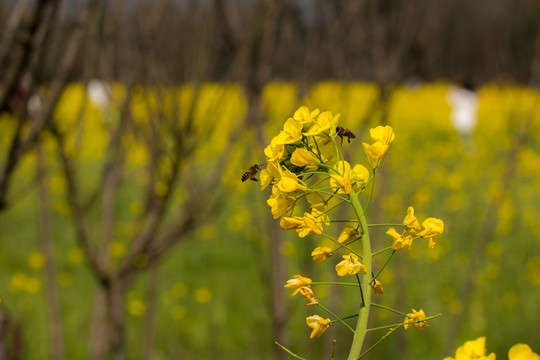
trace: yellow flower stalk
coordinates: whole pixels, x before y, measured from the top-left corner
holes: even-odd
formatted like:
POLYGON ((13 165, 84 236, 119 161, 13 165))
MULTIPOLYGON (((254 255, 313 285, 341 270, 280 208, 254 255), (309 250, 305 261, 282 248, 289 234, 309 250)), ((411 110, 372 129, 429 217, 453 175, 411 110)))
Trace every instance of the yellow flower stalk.
POLYGON ((321 317, 317 315, 313 315, 306 318, 306 322, 309 327, 313 329, 312 333, 310 335, 310 339, 312 339, 316 336, 319 337, 327 330, 330 325, 331 321, 330 319, 324 319, 321 317))
POLYGON ((326 246, 321 246, 323 247, 318 247, 313 250, 311 254, 313 261, 318 261, 320 265, 325 264, 324 263, 327 259, 333 255, 333 250, 330 248, 326 246))
MULTIPOLYGON (((372 257, 387 253, 387 247, 372 254, 369 229, 359 195, 368 184, 375 181, 375 173, 382 158, 396 137, 390 126, 380 126, 369 130, 374 144, 361 144, 368 158, 370 169, 358 164, 353 167, 343 159, 343 153, 336 139, 339 114, 334 116, 328 111, 320 113, 318 109, 311 111, 303 105, 285 123, 282 131, 272 139, 271 143, 265 150, 267 165, 260 175, 262 189, 272 184, 272 194, 267 201, 275 218, 281 217, 280 226, 286 230, 290 230, 301 238, 311 234, 320 235, 339 244, 335 250, 325 246, 318 246, 311 253, 312 259, 322 265, 336 252, 346 249, 350 251, 335 267, 338 276, 355 275, 358 281, 360 299, 355 329, 338 315, 334 314, 316 299, 311 288, 311 279, 296 275, 284 287, 294 289, 293 295, 299 292, 309 301, 308 305, 317 304, 354 333, 347 360, 357 360, 362 354, 362 349, 367 332, 372 293, 384 294, 383 285, 377 278, 397 250, 412 245, 413 236, 422 236, 434 244, 434 238, 442 233, 444 225, 441 220, 430 218, 423 223, 424 231, 415 216, 413 207, 409 207, 403 223, 404 233, 400 234, 392 227, 386 233, 393 238, 392 251, 384 265, 374 274, 372 266, 372 257), (329 213, 342 205, 351 207, 356 218, 350 220, 330 219, 329 213), (337 239, 324 232, 323 225, 329 226, 333 223, 347 223, 337 239), (300 204, 307 200, 311 212, 305 212, 303 216, 292 216, 296 203, 300 204), (362 262, 350 246, 357 239, 361 248, 362 262)), ((426 318, 423 310, 413 309, 404 322, 405 329, 412 327, 422 330, 433 317, 426 318)), ((310 339, 323 334, 332 321, 313 314, 305 320, 312 329, 310 339)), ((372 192, 366 200, 366 206, 370 205, 372 192)), ((340 284, 335 281, 327 284, 340 284)), ((379 227, 383 224, 372 224, 379 227)), ((348 283, 344 285, 358 285, 348 283)))
POLYGON ((365 152, 368 157, 368 160, 372 169, 377 169, 380 161, 388 149, 389 145, 378 142, 375 142, 372 146, 366 143, 362 143, 363 148, 365 152))
POLYGON ((417 312, 413 307, 412 312, 413 313, 408 313, 404 321, 404 329, 407 330, 411 327, 413 327, 418 330, 420 330, 427 326, 427 322, 423 321, 417 322, 413 322, 416 321, 421 320, 426 318, 424 311, 421 309, 417 312))
POLYGON ((421 225, 425 228, 418 235, 424 238, 429 238, 429 248, 433 248, 435 244, 434 238, 438 235, 442 234, 444 230, 444 223, 442 220, 434 218, 427 218, 421 225))
POLYGON ((389 126, 378 126, 378 127, 370 129, 370 135, 374 142, 379 142, 386 145, 390 144, 395 139, 395 135, 393 129, 389 126))
POLYGON ((361 271, 365 274, 367 273, 367 269, 363 264, 359 262, 358 258, 355 254, 351 254, 342 256, 344 260, 336 265, 336 271, 339 276, 352 275, 356 274, 361 271))
POLYGON ((295 289, 295 290, 292 295, 293 296, 299 292, 301 287, 310 287, 312 282, 311 278, 304 277, 300 275, 294 275, 292 279, 287 280, 287 284, 284 285, 285 288, 290 288, 295 289))
POLYGON ((391 228, 385 233, 391 236, 394 240, 392 246, 393 250, 400 250, 407 246, 411 247, 412 243, 412 236, 409 235, 404 237, 404 236, 398 233, 397 232, 392 226, 391 228))
POLYGON ((404 230, 408 232, 412 235, 414 236, 416 235, 420 232, 421 228, 420 224, 414 214, 414 208, 410 205, 407 210, 407 214, 404 219, 403 222, 403 226, 404 230))
POLYGON ((462 346, 458 347, 455 354, 455 358, 449 357, 444 358, 444 360, 495 360, 496 358, 495 354, 492 353, 486 356, 486 350, 485 345, 486 341, 486 337, 480 337, 475 340, 468 341, 462 346))
POLYGON ((532 351, 532 350, 529 345, 525 344, 517 344, 513 346, 509 349, 508 356, 508 360, 540 360, 540 356, 532 351))

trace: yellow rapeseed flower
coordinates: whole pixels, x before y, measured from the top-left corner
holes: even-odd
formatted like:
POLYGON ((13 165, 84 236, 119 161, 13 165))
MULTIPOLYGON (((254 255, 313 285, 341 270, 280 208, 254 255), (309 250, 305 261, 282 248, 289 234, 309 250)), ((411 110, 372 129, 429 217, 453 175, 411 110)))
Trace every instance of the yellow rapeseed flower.
POLYGON ((333 255, 333 250, 330 248, 326 246, 321 246, 323 247, 318 247, 313 250, 311 254, 313 261, 318 261, 321 266, 327 259, 333 255))
POLYGON ((264 149, 264 153, 268 161, 272 161, 279 162, 284 156, 285 152, 285 148, 284 143, 286 136, 287 135, 282 132, 276 136, 272 139, 270 144, 264 149))
POLYGON ((410 235, 404 237, 404 236, 398 233, 397 232, 392 226, 386 233, 387 234, 391 236, 394 240, 392 246, 393 250, 400 250, 404 248, 404 247, 408 245, 410 249, 412 242, 412 236, 410 235))
POLYGON ((350 194, 352 188, 351 183, 351 169, 350 164, 346 161, 340 161, 333 167, 340 174, 330 174, 331 180, 330 178, 330 183, 332 187, 339 188, 338 193, 343 194, 350 194))
POLYGON ((351 181, 352 187, 355 192, 359 192, 369 179, 370 175, 369 170, 363 166, 359 164, 357 164, 352 168, 351 173, 351 181))
POLYGON ((283 217, 280 221, 280 225, 282 229, 286 230, 290 230, 299 228, 303 226, 304 225, 303 218, 301 217, 283 217))
POLYGON ((287 284, 284 285, 285 288, 290 288, 295 289, 295 290, 292 295, 293 296, 300 291, 300 288, 305 287, 310 287, 312 282, 311 278, 304 277, 300 275, 294 275, 292 279, 287 280, 287 284))
POLYGON ((286 135, 282 135, 282 144, 291 144, 298 143, 302 138, 302 132, 303 126, 301 121, 293 119, 294 118, 290 118, 284 123, 283 133, 286 135))
POLYGON ((271 208, 271 212, 275 220, 280 217, 287 212, 294 206, 295 202, 293 198, 290 195, 279 190, 277 186, 272 186, 272 194, 267 201, 267 203, 271 208))
POLYGON ((343 255, 343 260, 336 265, 336 271, 339 276, 352 275, 356 274, 361 271, 365 274, 368 272, 365 266, 359 262, 358 257, 354 254, 350 253, 349 255, 343 255))
POLYGON ((316 140, 312 138, 309 139, 309 142, 313 149, 326 165, 331 165, 335 164, 337 160, 336 153, 336 149, 334 144, 330 138, 318 137, 316 140))
POLYGON ((434 238, 438 235, 442 234, 444 230, 444 223, 442 220, 434 218, 427 218, 421 225, 425 228, 418 235, 424 238, 429 238, 429 248, 434 248, 435 244, 434 238))
POLYGON ((209 303, 212 299, 213 296, 211 290, 205 287, 200 287, 196 289, 195 288, 193 296, 196 302, 200 304, 204 304, 209 303))
POLYGON ((322 213, 325 211, 327 206, 325 202, 325 198, 319 193, 315 191, 316 192, 311 192, 305 196, 305 197, 310 205, 312 210, 315 209, 322 213))
POLYGON ((43 254, 39 252, 34 252, 29 255, 28 260, 29 267, 36 270, 40 270, 44 267, 46 262, 45 258, 43 254))
POLYGON ((293 165, 300 166, 313 166, 317 167, 320 163, 316 156, 311 152, 308 150, 304 148, 298 148, 296 149, 295 149, 291 156, 290 160, 293 165))
POLYGON ((261 187, 261 191, 263 190, 275 180, 273 179, 279 179, 281 176, 281 168, 277 160, 271 160, 267 161, 266 168, 261 170, 260 177, 261 187))
POLYGON ((393 129, 389 126, 378 126, 378 127, 370 129, 370 135, 373 140, 373 141, 388 145, 389 144, 395 139, 395 135, 393 129))
POLYGON ((308 131, 303 134, 306 136, 325 136, 323 135, 332 136, 336 136, 336 129, 339 120, 340 114, 335 115, 337 116, 332 116, 332 112, 326 111, 319 115, 315 122, 308 131))
POLYGON ((123 242, 115 240, 111 242, 108 246, 108 251, 110 256, 117 259, 122 257, 125 254, 126 250, 126 246, 123 242))
POLYGON ((496 354, 492 353, 486 356, 486 348, 485 350, 486 337, 480 337, 475 340, 468 341, 467 340, 463 346, 458 347, 455 354, 455 358, 449 357, 444 358, 444 360, 495 360, 495 355, 496 354))
POLYGON ((313 329, 313 330, 310 335, 310 339, 313 339, 315 336, 320 337, 328 328, 330 326, 331 320, 327 318, 328 319, 323 319, 323 318, 317 315, 313 315, 306 318, 306 322, 309 327, 313 329))
POLYGON ((321 235, 323 230, 321 221, 311 214, 305 212, 303 217, 283 217, 280 222, 281 227, 286 230, 292 230, 296 235, 300 237, 304 237, 311 234, 321 235))
POLYGON ((146 307, 143 301, 139 299, 130 299, 127 306, 129 314, 132 316, 137 317, 143 316, 146 310, 146 307))
POLYGON ((277 185, 280 191, 288 193, 293 192, 298 190, 305 191, 307 188, 306 184, 302 181, 298 179, 297 175, 293 173, 288 170, 281 171, 281 176, 277 183, 277 185))
POLYGON ((413 236, 417 235, 420 231, 421 227, 417 219, 414 214, 414 208, 410 205, 407 210, 407 214, 404 219, 403 222, 403 227, 405 231, 409 232, 413 236))
POLYGON ((293 117, 294 119, 299 121, 303 124, 309 123, 313 122, 319 113, 319 109, 316 109, 311 112, 310 113, 308 107, 304 106, 302 106, 294 113, 293 117))
POLYGON ((355 239, 359 234, 356 228, 357 228, 356 225, 346 225, 337 239, 339 243, 346 244, 355 239))
POLYGON ((379 280, 375 280, 375 281, 371 283, 372 292, 376 294, 384 294, 384 290, 382 284, 379 280))
POLYGON ((301 295, 305 297, 306 299, 310 301, 307 305, 313 305, 318 304, 318 300, 314 297, 314 293, 311 288, 307 287, 301 287, 300 290, 301 295))
POLYGON ((418 330, 422 329, 428 325, 426 321, 414 322, 412 321, 416 321, 424 319, 426 317, 424 312, 421 308, 418 312, 413 307, 412 312, 413 313, 408 313, 404 321, 404 326, 405 330, 407 330, 412 326, 418 330))
POLYGON ((508 359, 511 360, 540 360, 540 356, 532 351, 532 350, 529 345, 525 344, 517 344, 513 346, 509 349, 508 355, 508 359))
POLYGON ((363 148, 365 152, 368 157, 369 164, 373 169, 377 169, 379 165, 380 160, 384 155, 388 149, 389 146, 380 142, 375 142, 372 146, 366 143, 362 143, 363 148))

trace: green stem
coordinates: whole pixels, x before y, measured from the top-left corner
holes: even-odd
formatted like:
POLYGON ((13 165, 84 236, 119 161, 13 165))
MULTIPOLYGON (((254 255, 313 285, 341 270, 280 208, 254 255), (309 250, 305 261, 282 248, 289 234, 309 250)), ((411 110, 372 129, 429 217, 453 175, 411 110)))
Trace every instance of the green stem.
POLYGON ((405 317, 408 315, 404 313, 394 309, 378 304, 374 303, 370 304, 375 307, 376 307, 387 310, 391 312, 393 312, 404 317, 405 317))
POLYGON ((373 179, 373 183, 371 187, 370 195, 368 199, 367 203, 364 210, 364 214, 367 209, 368 209, 372 199, 374 191, 375 182, 374 182, 376 174, 376 168, 375 170, 374 168, 372 177, 373 179))
MULTIPOLYGON (((405 323, 398 323, 394 324, 391 324, 379 327, 369 329, 367 332, 371 332, 385 329, 389 328, 393 328, 393 327, 405 325, 405 323)), ((413 324, 422 322, 426 322, 433 319, 438 317, 442 315, 441 314, 437 314, 432 316, 421 319, 410 321, 406 324, 413 324)))
POLYGON ((305 360, 305 359, 297 355, 290 350, 285 347, 284 346, 280 344, 276 341, 275 344, 288 353, 288 354, 297 359, 300 359, 305 360))
POLYGON ((392 246, 388 246, 390 247, 387 247, 378 251, 372 253, 372 256, 375 256, 379 254, 393 249, 392 246))
POLYGON ((354 333, 354 329, 353 329, 339 317, 332 312, 327 308, 321 304, 319 303, 317 303, 318 306, 335 318, 337 320, 335 320, 331 322, 337 321, 339 322, 346 327, 352 332, 354 333))
POLYGON ((364 211, 359 201, 357 194, 354 191, 349 194, 349 199, 358 219, 363 235, 362 240, 363 263, 366 268, 367 275, 362 276, 362 283, 364 303, 359 310, 359 315, 353 340, 349 354, 348 359, 349 360, 357 359, 359 357, 367 331, 368 318, 371 304, 371 287, 372 259, 371 248, 368 225, 365 218, 364 211))
POLYGON ((352 286, 356 287, 359 285, 356 283, 351 283, 333 282, 312 282, 311 285, 337 285, 352 286))
POLYGON ((355 223, 359 221, 355 219, 354 219, 351 219, 347 220, 330 220, 330 222, 342 222, 355 223))
POLYGON ((344 201, 345 202, 349 202, 349 200, 341 196, 337 195, 334 193, 326 191, 322 191, 314 189, 309 189, 305 192, 317 192, 330 195, 340 199, 344 201))
POLYGON ((394 249, 388 258, 385 263, 373 278, 373 282, 377 278, 387 265, 395 253, 397 251, 395 250, 394 249))
POLYGON ((396 326, 398 327, 392 328, 383 336, 374 344, 370 347, 363 353, 360 355, 358 359, 360 359, 365 356, 368 352, 375 348, 376 346, 387 338, 395 332, 400 326, 396 326))
MULTIPOLYGON (((321 236, 325 237, 330 240, 334 242, 340 246, 341 247, 345 248, 352 253, 359 257, 363 262, 363 256, 351 248, 344 244, 331 237, 323 232, 321 235, 321 236)), ((336 249, 332 250, 334 251, 338 250, 336 249)))
POLYGON ((385 226, 383 227, 390 226, 390 227, 397 226, 403 226, 403 224, 394 224, 388 223, 390 224, 370 224, 367 226, 372 227, 380 227, 385 226))
MULTIPOLYGON (((331 211, 333 210, 345 202, 345 200, 343 200, 341 201, 335 205, 327 209, 324 213, 327 214, 331 211)), ((325 206, 331 198, 330 196, 325 202, 325 206)), ((352 220, 355 222, 358 220, 352 220)), ((339 220, 342 221, 346 221, 344 220, 339 220)), ((338 221, 333 221, 333 222, 337 222, 338 221)), ((330 221, 332 222, 332 220, 330 221)))
POLYGON ((331 171, 336 174, 339 175, 344 175, 340 173, 339 172, 339 171, 335 169, 335 168, 322 163, 322 164, 318 165, 322 168, 326 168, 330 171, 331 171))

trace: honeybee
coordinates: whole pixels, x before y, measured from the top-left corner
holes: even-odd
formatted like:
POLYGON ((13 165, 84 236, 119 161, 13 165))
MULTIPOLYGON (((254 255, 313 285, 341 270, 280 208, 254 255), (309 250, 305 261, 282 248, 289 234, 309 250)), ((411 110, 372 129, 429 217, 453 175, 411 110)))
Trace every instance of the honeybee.
POLYGON ((254 164, 243 174, 241 178, 242 182, 246 181, 248 179, 256 181, 258 181, 258 180, 255 176, 261 169, 260 165, 256 164, 254 164))
POLYGON ((352 138, 353 139, 355 138, 355 134, 350 130, 339 126, 337 128, 336 126, 336 131, 337 135, 341 138, 341 144, 343 144, 343 137, 347 137, 348 139, 348 143, 350 143, 352 138))

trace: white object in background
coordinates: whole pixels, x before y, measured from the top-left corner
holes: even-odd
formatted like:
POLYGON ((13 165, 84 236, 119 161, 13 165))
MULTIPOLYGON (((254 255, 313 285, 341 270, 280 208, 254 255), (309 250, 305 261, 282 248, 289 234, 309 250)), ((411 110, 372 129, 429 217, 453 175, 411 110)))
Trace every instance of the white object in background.
POLYGON ((36 119, 40 114, 42 110, 43 106, 43 105, 40 97, 38 93, 34 94, 28 99, 27 104, 27 111, 29 115, 32 119, 36 119))
POLYGON ((99 80, 94 79, 90 80, 87 86, 87 94, 89 99, 92 103, 95 106, 101 111, 103 112, 107 110, 112 98, 112 93, 110 87, 105 83, 99 80))
POLYGON ((473 133, 476 127, 477 119, 478 97, 474 91, 465 88, 453 87, 450 90, 448 96, 448 101, 452 109, 451 116, 451 120, 454 127, 461 135, 468 135, 473 133))

